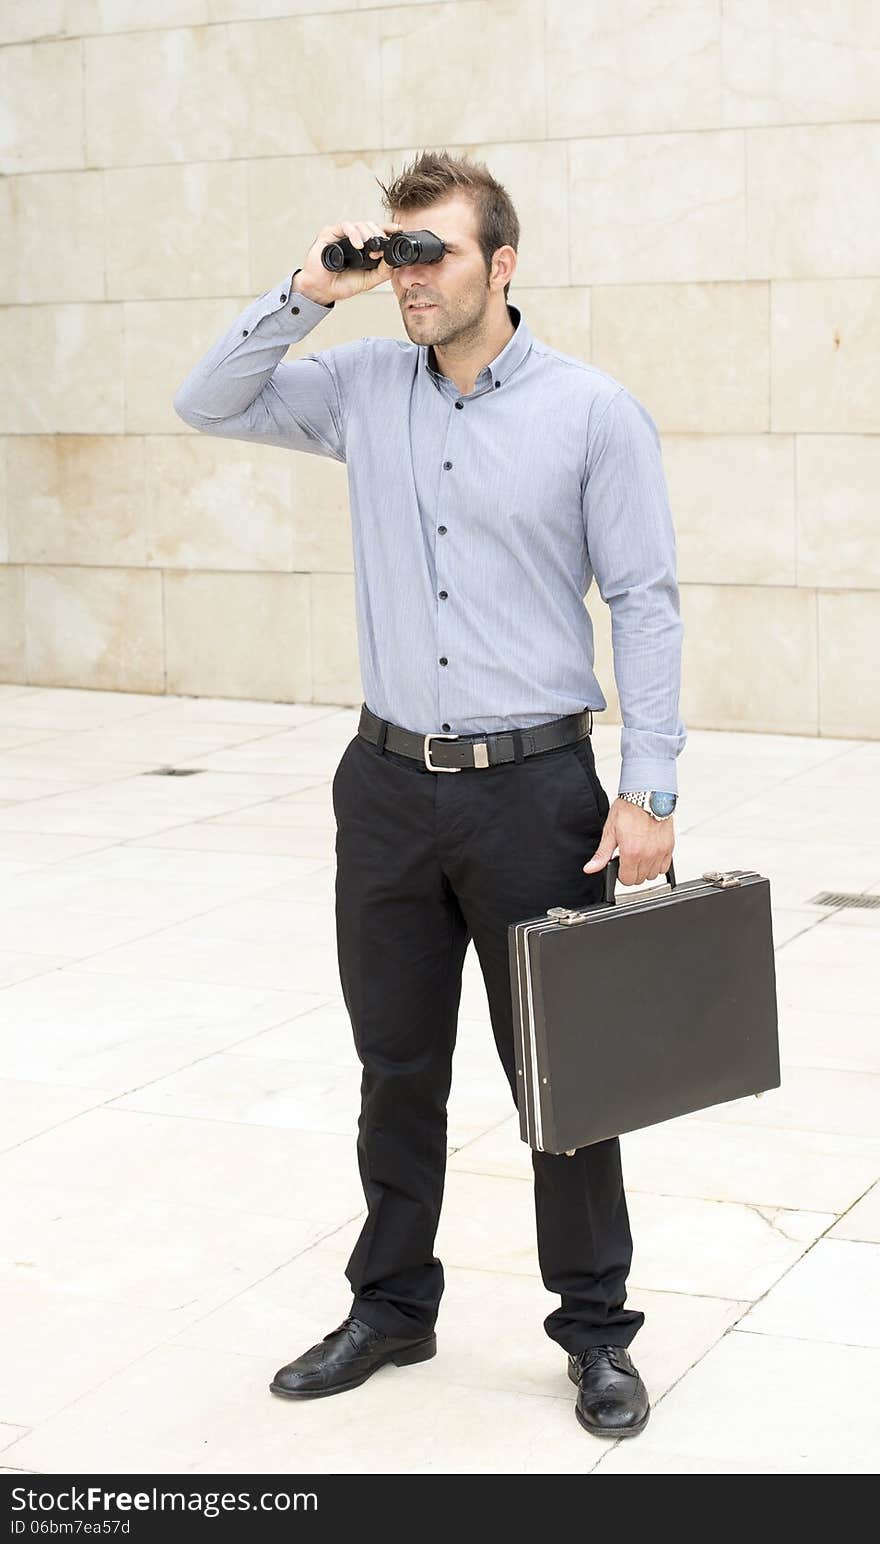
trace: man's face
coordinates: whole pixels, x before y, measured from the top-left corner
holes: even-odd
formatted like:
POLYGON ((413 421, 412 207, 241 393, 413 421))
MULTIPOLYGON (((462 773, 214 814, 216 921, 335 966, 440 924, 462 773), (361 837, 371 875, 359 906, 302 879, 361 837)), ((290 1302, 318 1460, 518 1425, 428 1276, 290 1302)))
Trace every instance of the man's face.
POLYGON ((415 211, 395 210, 392 217, 407 230, 428 229, 442 239, 447 247, 444 256, 436 263, 417 262, 392 269, 391 284, 398 301, 408 337, 416 343, 446 345, 482 322, 490 296, 486 266, 475 233, 475 213, 469 200, 460 194, 415 211))

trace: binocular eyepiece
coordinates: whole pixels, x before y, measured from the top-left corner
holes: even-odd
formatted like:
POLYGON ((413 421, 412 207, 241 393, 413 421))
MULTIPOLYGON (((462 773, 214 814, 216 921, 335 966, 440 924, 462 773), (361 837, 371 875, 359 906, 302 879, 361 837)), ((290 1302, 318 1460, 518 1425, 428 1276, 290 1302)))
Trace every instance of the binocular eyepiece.
POLYGON ((346 236, 324 246, 320 255, 323 266, 331 272, 338 272, 348 268, 362 268, 370 271, 378 267, 383 255, 389 267, 398 267, 417 262, 434 263, 442 259, 445 252, 444 242, 431 231, 398 232, 388 236, 370 236, 362 248, 356 248, 346 236))

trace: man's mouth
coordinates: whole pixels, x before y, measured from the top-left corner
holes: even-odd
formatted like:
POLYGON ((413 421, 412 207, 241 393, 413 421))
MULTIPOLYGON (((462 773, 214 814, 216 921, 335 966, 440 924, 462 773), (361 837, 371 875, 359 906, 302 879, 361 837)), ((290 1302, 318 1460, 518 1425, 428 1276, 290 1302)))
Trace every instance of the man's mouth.
POLYGON ((407 309, 411 311, 420 311, 434 308, 434 303, 409 303, 407 309))

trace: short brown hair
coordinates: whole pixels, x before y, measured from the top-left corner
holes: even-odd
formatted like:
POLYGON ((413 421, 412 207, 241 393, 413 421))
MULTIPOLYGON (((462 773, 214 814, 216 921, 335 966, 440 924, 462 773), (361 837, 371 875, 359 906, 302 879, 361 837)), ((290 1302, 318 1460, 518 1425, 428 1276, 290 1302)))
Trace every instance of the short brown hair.
MULTIPOLYGON (((494 178, 486 165, 463 156, 452 155, 445 149, 438 151, 422 151, 387 186, 376 178, 383 193, 383 204, 388 211, 424 208, 458 192, 466 194, 471 201, 476 217, 477 237, 489 274, 494 253, 499 247, 508 245, 517 251, 520 231, 519 221, 512 200, 504 187, 494 178)), ((510 287, 509 281, 504 287, 505 300, 510 287)))

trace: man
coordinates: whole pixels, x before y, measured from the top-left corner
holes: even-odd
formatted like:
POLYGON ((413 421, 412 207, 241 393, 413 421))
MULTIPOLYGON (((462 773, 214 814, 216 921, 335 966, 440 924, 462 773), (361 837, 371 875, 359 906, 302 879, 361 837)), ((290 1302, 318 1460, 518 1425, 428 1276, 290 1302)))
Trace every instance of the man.
MULTIPOLYGON (((443 153, 424 152, 382 194, 393 221, 345 220, 320 230, 301 268, 252 303, 191 373, 174 398, 178 415, 200 431, 296 449, 346 462, 351 500, 359 647, 364 695, 358 732, 344 751, 331 785, 337 827, 336 924, 340 978, 363 1074, 357 1151, 368 1214, 346 1268, 354 1302, 342 1324, 274 1375, 273 1393, 314 1398, 354 1388, 387 1362, 409 1365, 433 1357, 444 1270, 433 1249, 444 1187, 448 1098, 464 956, 473 938, 483 974, 498 1054, 516 1100, 508 924, 560 904, 575 907, 602 899, 606 861, 619 849, 621 883, 637 884, 667 872, 672 852, 677 759, 687 736, 678 714, 681 635, 673 533, 656 427, 644 407, 613 377, 537 341, 507 295, 516 265, 519 223, 509 197, 485 166, 443 153), (612 614, 614 662, 623 716, 621 786, 612 806, 598 780, 591 741, 592 712, 608 706, 592 670, 592 626, 583 602, 594 574, 612 614), (335 306, 390 279, 409 341, 366 337, 282 364, 283 355, 335 306), (345 236, 359 250, 371 236, 428 229, 444 242, 441 261, 330 272, 320 263, 322 247, 345 236)), ((642 1431, 650 1413, 647 1391, 627 1351, 645 1316, 624 1306, 632 1246, 617 1138, 563 1156, 533 1151, 538 1253, 543 1283, 562 1300, 543 1327, 567 1353, 578 1419, 589 1432, 613 1438, 642 1431)))

